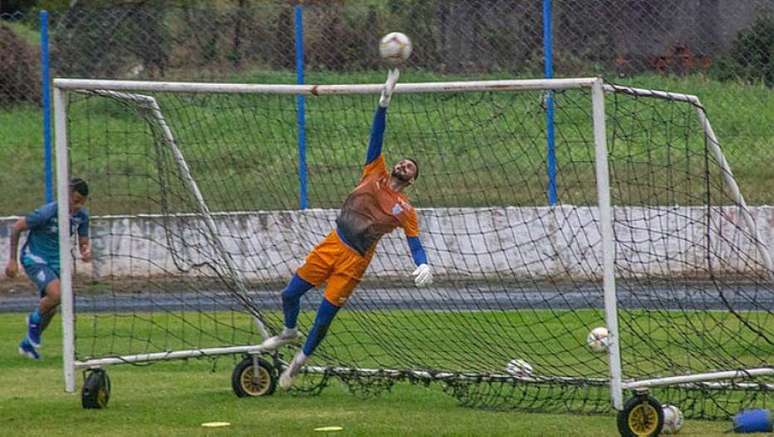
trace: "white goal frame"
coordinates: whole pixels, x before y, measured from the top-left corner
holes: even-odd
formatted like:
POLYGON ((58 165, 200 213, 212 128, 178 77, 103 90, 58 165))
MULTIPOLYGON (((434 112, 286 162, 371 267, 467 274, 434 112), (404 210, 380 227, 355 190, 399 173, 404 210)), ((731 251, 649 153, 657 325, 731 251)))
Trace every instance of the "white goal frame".
MULTIPOLYGON (((696 107, 698 119, 708 140, 710 150, 721 167, 727 189, 742 211, 745 222, 757 240, 756 245, 770 276, 774 270, 767 246, 761 238, 754 220, 740 191, 697 96, 608 85, 600 78, 587 78, 418 83, 397 84, 394 93, 416 93, 543 90, 547 91, 584 88, 590 90, 595 150, 596 185, 602 241, 604 306, 609 338, 608 356, 610 379, 593 383, 609 384, 613 407, 619 410, 623 409, 623 391, 672 384, 690 384, 699 382, 774 374, 774 368, 749 369, 678 376, 626 382, 622 376, 616 295, 615 253, 605 120, 605 92, 623 92, 638 96, 660 97, 688 102, 696 107)), ((134 93, 155 92, 311 95, 380 94, 383 84, 337 85, 288 85, 123 81, 57 78, 53 82, 53 91, 57 172, 57 200, 61 206, 69 203, 69 184, 66 93, 74 91, 95 93, 133 100, 145 100, 153 109, 154 116, 162 127, 167 125, 154 98, 134 93)), ((72 282, 72 241, 67 233, 70 218, 65 207, 58 210, 61 271, 64 376, 66 391, 71 392, 76 390, 75 370, 116 364, 242 353, 256 354, 263 352, 258 345, 141 354, 116 358, 105 358, 80 361, 75 360, 74 306, 72 282)), ((172 149, 182 173, 187 174, 186 183, 195 195, 206 218, 209 212, 193 180, 188 173, 169 129, 163 129, 166 144, 172 149)), ((377 371, 372 369, 327 369, 311 367, 307 371, 366 374, 377 371)), ((448 379, 451 375, 432 375, 417 371, 415 377, 448 379)), ((382 374, 399 371, 381 369, 382 374)), ((524 377, 525 382, 536 379, 524 377)), ((232 267, 226 258, 227 269, 232 267)))

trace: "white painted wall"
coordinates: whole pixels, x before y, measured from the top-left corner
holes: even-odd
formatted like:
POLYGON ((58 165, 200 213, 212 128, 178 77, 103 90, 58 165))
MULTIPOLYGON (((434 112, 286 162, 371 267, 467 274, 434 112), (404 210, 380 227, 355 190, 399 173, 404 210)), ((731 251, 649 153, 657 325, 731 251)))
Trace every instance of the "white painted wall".
MULTIPOLYGON (((560 206, 555 208, 543 207, 445 208, 420 210, 422 240, 436 275, 474 278, 491 277, 548 277, 588 279, 601 277, 601 257, 596 208, 560 206)), ((715 272, 749 271, 751 266, 760 270, 763 263, 736 208, 714 209, 710 218, 704 208, 676 207, 644 208, 619 206, 615 209, 617 242, 617 265, 619 276, 643 276, 704 275, 709 251, 715 272), (705 223, 711 222, 708 239, 705 223)), ((99 278, 109 275, 116 277, 144 277, 150 275, 167 275, 181 267, 196 274, 208 274, 209 270, 194 265, 218 258, 203 221, 188 214, 165 219, 159 216, 109 216, 92 218, 91 233, 95 258, 91 265, 78 263, 79 272, 99 278)), ((333 228, 337 210, 307 210, 251 213, 219 214, 214 216, 224 245, 238 267, 248 279, 284 281, 302 262, 309 250, 333 228)), ((370 277, 404 276, 411 273, 413 265, 402 231, 396 231, 382 241, 368 273, 370 277)), ((764 241, 770 241, 774 230, 774 208, 764 206, 751 208, 764 241)), ((0 218, 0 261, 4 267, 7 260, 10 229, 16 217, 0 218)))

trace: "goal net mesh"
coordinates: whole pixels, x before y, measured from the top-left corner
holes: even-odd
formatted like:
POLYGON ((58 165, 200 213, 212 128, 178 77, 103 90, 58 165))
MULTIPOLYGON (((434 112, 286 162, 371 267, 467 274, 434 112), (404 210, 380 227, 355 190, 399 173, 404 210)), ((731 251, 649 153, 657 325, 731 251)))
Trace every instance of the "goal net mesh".
MULTIPOLYGON (((549 205, 545 90, 396 94, 389 110, 383 151, 389 164, 407 156, 419 161, 420 177, 407 192, 420 217, 421 237, 436 279, 431 288, 415 289, 410 274, 414 267, 405 238, 400 230, 382 239, 364 279, 309 363, 327 370, 302 376, 297 392, 317 392, 335 377, 359 395, 374 395, 390 388, 397 379, 427 383, 431 378, 465 405, 545 411, 610 411, 608 355, 591 352, 585 341, 590 329, 604 325, 602 243, 596 190, 594 141, 590 90, 553 91, 557 205, 549 205), (534 371, 528 377, 511 375, 504 369, 513 358, 527 361, 534 371)), ((75 282, 77 360, 261 343, 256 317, 274 334, 283 327, 279 293, 307 254, 332 228, 340 205, 358 181, 364 162, 376 95, 326 95, 305 98, 305 167, 300 165, 296 99, 295 95, 101 91, 68 92, 68 140, 72 175, 86 179, 93 187, 89 202, 95 258, 91 265, 79 264, 75 282), (301 210, 302 179, 306 180, 308 208, 301 210), (201 192, 201 204, 190 182, 201 192)), ((721 167, 691 103, 657 96, 612 91, 605 96, 623 379, 627 380, 773 366, 774 348, 774 296, 756 232, 745 223, 744 212, 729 192, 721 167)), ((657 399, 678 405, 688 417, 723 418, 743 407, 770 401, 772 376, 673 386, 653 390, 657 399)), ((323 290, 312 290, 303 297, 299 326, 304 333, 311 327, 323 290)), ((765 210, 752 208, 753 217, 763 221, 765 210)))

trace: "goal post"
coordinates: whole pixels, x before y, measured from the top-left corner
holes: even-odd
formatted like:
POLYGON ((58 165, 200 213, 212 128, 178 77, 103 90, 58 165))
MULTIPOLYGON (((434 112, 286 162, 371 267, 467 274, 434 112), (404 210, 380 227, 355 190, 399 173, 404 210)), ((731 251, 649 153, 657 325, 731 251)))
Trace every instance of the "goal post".
MULTIPOLYGON (((757 226, 761 212, 748 207, 699 100, 694 96, 605 84, 600 78, 398 83, 389 111, 384 151, 388 161, 408 156, 419 159, 422 176, 409 193, 420 214, 422 239, 437 281, 431 289, 415 290, 406 276, 412 271, 409 253, 399 232, 384 238, 363 282, 306 369, 310 376, 302 388, 315 391, 335 376, 356 393, 372 394, 389 388, 396 380, 438 382, 464 405, 595 412, 623 408, 625 390, 651 388, 665 401, 705 400, 684 408, 688 417, 717 417, 765 398, 774 378, 771 260, 768 245, 757 226), (554 97, 558 205, 551 206, 546 198, 545 115, 542 99, 547 91, 554 97), (607 354, 593 353, 585 344, 587 332, 599 325, 609 329, 607 354), (514 372, 510 361, 526 362, 531 370, 514 372)), ((365 151, 369 125, 382 85, 267 85, 55 79, 54 88, 59 203, 66 204, 68 172, 94 182, 90 206, 95 262, 73 281, 70 239, 61 231, 65 389, 75 390, 75 370, 116 364, 235 354, 260 355, 259 341, 282 327, 279 292, 308 252, 332 227, 340 204, 357 181, 365 151), (305 95, 309 208, 297 209, 296 95, 305 95)), ((321 295, 318 289, 304 296, 300 327, 308 330, 321 295)), ((60 211, 61 230, 69 219, 60 211)))
MULTIPOLYGON (((74 322, 74 309, 72 287, 72 244, 69 233, 63 230, 70 230, 70 217, 66 208, 58 208, 58 221, 60 230, 59 235, 60 282, 61 292, 61 307, 63 330, 63 366, 65 386, 65 391, 72 392, 76 390, 75 375, 74 322)), ((67 131, 66 98, 64 90, 54 87, 53 92, 56 157, 57 193, 57 201, 59 205, 69 205, 69 161, 67 138, 67 131)))
POLYGON ((605 319, 609 334, 608 343, 608 352, 610 372, 610 391, 613 407, 619 410, 623 407, 622 377, 619 340, 618 317, 615 282, 615 247, 613 225, 613 215, 610 194, 610 181, 608 163, 607 136, 603 84, 602 80, 598 79, 591 85, 592 117, 594 136, 596 181, 600 221, 599 225, 602 240, 603 272, 603 284, 605 319))

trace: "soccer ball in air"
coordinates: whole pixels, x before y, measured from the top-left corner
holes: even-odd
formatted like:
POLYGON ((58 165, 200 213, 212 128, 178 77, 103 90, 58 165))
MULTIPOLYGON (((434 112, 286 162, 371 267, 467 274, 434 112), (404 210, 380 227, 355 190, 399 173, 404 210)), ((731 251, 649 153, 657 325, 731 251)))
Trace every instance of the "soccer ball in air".
POLYGON ((505 371, 510 375, 518 377, 528 377, 532 375, 533 371, 533 367, 527 362, 521 359, 513 359, 506 364, 505 371))
POLYGON ((587 339, 587 344, 592 351, 597 352, 603 352, 607 350, 609 342, 608 335, 608 331, 606 327, 596 327, 589 332, 587 339))
POLYGON ((677 434, 683 426, 684 420, 683 414, 680 409, 672 405, 664 404, 662 406, 664 421, 662 432, 666 434, 677 434))
POLYGON ((407 60, 412 51, 412 44, 410 39, 405 34, 398 32, 393 32, 384 36, 381 40, 379 46, 379 51, 382 58, 387 62, 393 65, 397 65, 407 60))

